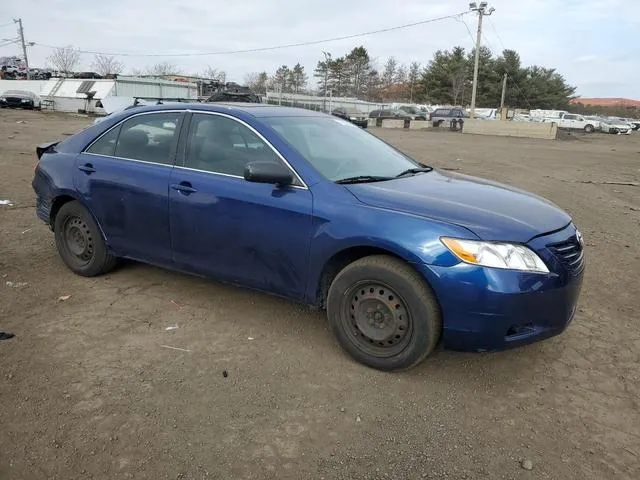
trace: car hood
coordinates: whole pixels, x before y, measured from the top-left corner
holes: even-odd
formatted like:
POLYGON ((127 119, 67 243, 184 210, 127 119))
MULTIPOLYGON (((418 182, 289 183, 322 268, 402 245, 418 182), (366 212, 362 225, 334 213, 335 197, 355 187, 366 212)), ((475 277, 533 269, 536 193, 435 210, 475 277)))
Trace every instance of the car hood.
POLYGON ((347 187, 356 198, 367 205, 404 212, 458 225, 469 229, 483 240, 525 242, 538 235, 563 228, 571 221, 570 216, 548 200, 527 192, 498 183, 465 175, 434 171, 388 181, 348 185, 347 187))
POLYGON ((13 92, 10 92, 6 93, 0 94, 0 97, 11 98, 19 98, 24 99, 33 100, 33 97, 27 93, 13 92))

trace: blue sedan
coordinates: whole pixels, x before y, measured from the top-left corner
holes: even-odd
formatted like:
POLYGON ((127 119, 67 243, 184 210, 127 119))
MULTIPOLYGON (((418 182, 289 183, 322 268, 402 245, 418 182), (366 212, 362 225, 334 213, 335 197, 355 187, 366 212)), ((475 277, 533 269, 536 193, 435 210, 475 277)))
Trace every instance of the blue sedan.
POLYGON ((238 103, 234 104, 178 104, 136 108, 114 115, 61 142, 39 146, 34 182, 38 216, 53 230, 58 251, 67 268, 82 276, 96 276, 113 270, 119 258, 128 258, 256 289, 326 309, 329 323, 339 343, 361 363, 383 370, 405 369, 420 363, 442 341, 446 348, 477 351, 495 350, 526 344, 562 333, 574 315, 583 277, 583 239, 567 213, 543 198, 490 181, 439 171, 419 163, 367 132, 337 117, 298 109, 238 103))

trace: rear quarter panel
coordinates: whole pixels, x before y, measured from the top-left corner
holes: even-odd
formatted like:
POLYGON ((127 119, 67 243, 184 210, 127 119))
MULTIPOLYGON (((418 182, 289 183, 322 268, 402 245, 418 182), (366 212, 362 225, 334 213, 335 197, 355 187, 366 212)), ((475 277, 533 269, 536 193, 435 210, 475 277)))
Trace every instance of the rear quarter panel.
POLYGON ((75 160, 77 154, 71 153, 56 152, 44 153, 36 169, 32 185, 36 194, 36 213, 45 223, 50 224, 51 216, 51 209, 56 198, 62 196, 69 196, 77 200, 81 199, 80 198, 74 186, 75 160))

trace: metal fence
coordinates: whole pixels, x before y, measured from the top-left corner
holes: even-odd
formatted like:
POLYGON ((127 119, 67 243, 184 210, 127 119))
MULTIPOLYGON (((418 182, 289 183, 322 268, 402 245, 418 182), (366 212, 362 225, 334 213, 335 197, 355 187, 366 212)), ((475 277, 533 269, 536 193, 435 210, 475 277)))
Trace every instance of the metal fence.
POLYGON ((341 107, 354 108, 362 112, 367 114, 373 110, 380 109, 389 104, 368 102, 362 101, 354 98, 342 97, 329 97, 306 95, 290 93, 274 92, 268 91, 263 99, 264 102, 270 104, 303 108, 315 111, 320 111, 329 112, 336 108, 341 107))

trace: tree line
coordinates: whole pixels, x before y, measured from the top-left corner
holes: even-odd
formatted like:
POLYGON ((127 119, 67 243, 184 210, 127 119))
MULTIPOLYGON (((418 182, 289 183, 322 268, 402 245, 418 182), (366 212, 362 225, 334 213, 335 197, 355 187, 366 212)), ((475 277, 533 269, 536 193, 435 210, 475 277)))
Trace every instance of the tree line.
MULTIPOLYGON (((380 67, 364 46, 358 46, 340 57, 324 51, 323 58, 318 60, 312 74, 313 82, 300 62, 293 66, 281 65, 272 74, 265 71, 249 73, 245 77, 245 82, 256 94, 264 94, 268 90, 286 93, 315 93, 325 96, 331 95, 380 102, 395 101, 399 102, 466 105, 470 104, 475 51, 456 46, 450 50, 438 50, 424 67, 418 61, 403 65, 393 56, 386 59, 380 67)), ((498 107, 500 103, 503 77, 507 74, 506 105, 517 108, 566 108, 576 89, 568 84, 562 75, 554 69, 536 65, 523 66, 519 55, 515 50, 506 49, 496 56, 487 47, 481 47, 479 54, 478 84, 476 105, 480 107, 498 107)), ((48 60, 57 70, 70 73, 80 62, 80 53, 72 47, 65 47, 54 51, 48 60)), ((123 64, 109 55, 96 55, 91 67, 100 75, 117 74, 124 70, 123 64)), ((162 62, 142 69, 134 69, 131 73, 161 76, 184 73, 172 62, 162 62)), ((209 66, 199 75, 224 83, 228 77, 226 71, 209 66)))
MULTIPOLYGON (((467 51, 462 47, 437 51, 425 67, 416 61, 408 65, 399 63, 394 56, 387 58, 380 69, 372 59, 365 47, 359 46, 339 58, 324 52, 324 58, 318 61, 313 73, 316 84, 316 92, 321 95, 343 96, 378 102, 395 101, 399 102, 465 105, 470 104, 475 50, 467 51)), ((500 106, 503 78, 507 74, 505 105, 515 108, 567 108, 577 89, 568 84, 562 75, 554 69, 536 65, 523 67, 519 54, 515 50, 506 49, 497 57, 487 47, 481 47, 479 54, 478 83, 476 105, 494 108, 500 106)), ((285 92, 299 92, 305 89, 307 79, 304 68, 297 64, 293 71, 283 64, 271 77, 265 72, 249 74, 245 80, 256 93, 265 93, 268 89, 285 92), (301 82, 290 80, 294 71, 301 82)))

